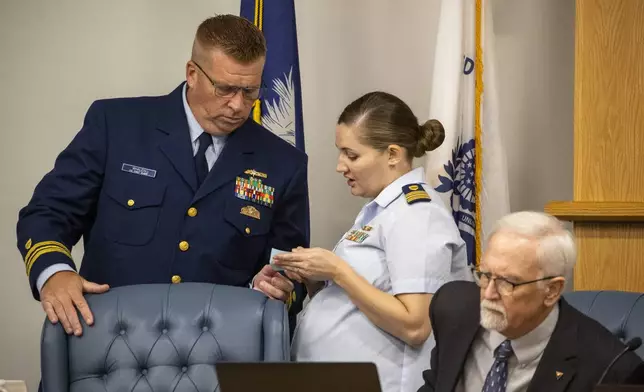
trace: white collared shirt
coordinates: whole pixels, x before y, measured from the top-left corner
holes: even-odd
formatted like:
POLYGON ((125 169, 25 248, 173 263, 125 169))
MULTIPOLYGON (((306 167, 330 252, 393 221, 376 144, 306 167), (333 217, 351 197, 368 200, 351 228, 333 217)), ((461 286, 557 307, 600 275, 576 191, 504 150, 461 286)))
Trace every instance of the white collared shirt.
MULTIPOLYGON (((196 119, 188 104, 186 95, 187 87, 187 83, 185 83, 183 87, 182 97, 184 110, 187 118, 193 150, 193 156, 195 155, 199 147, 199 137, 204 131, 196 119)), ((209 170, 211 169, 224 148, 226 140, 226 136, 212 136, 213 144, 208 147, 205 154, 209 170)))
MULTIPOLYGON (((559 305, 557 304, 543 322, 529 333, 510 342, 514 353, 508 360, 508 375, 506 392, 523 392, 527 390, 545 349, 556 326, 559 314, 559 305)), ((455 391, 462 392, 481 391, 486 378, 494 362, 494 351, 507 338, 496 331, 481 329, 473 342, 464 365, 462 376, 455 391)))
MULTIPOLYGON (((449 281, 468 278, 466 248, 451 214, 444 206, 438 194, 426 183, 424 169, 418 168, 399 178, 383 190, 375 199, 364 206, 353 226, 336 245, 334 252, 371 284, 382 291, 394 295, 409 293, 435 293, 441 285, 449 281), (420 184, 433 200, 408 204, 403 194, 403 187, 410 184, 420 184)), ((383 392, 398 392, 415 391, 423 384, 422 371, 430 366, 430 351, 434 344, 433 337, 417 348, 413 348, 376 326, 353 304, 345 291, 334 283, 328 283, 310 301, 301 314, 293 340, 292 355, 296 361, 345 361, 372 362, 377 365, 383 392)))

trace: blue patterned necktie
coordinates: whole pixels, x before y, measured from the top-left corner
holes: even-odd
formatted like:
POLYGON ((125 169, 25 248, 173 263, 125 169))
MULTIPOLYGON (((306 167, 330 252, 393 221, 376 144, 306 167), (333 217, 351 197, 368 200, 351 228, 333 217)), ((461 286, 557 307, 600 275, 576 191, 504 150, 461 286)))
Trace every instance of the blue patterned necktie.
POLYGON ((209 169, 205 154, 208 147, 213 143, 211 134, 204 132, 198 137, 199 142, 199 146, 194 158, 195 160, 198 184, 199 188, 207 176, 209 169))
POLYGON ((505 392, 508 380, 508 360, 513 353, 510 340, 504 340, 495 350, 495 360, 486 378, 482 391, 485 392, 505 392))

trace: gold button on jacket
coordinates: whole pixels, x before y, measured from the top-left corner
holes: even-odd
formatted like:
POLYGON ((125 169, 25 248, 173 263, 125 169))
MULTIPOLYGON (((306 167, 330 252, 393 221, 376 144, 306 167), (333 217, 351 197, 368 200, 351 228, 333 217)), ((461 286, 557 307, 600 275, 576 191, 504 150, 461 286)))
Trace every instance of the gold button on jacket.
POLYGON ((173 284, 177 284, 181 282, 181 277, 178 275, 173 275, 171 279, 171 280, 173 284))
POLYGON ((186 241, 181 241, 179 244, 179 246, 180 250, 185 252, 186 251, 189 249, 189 243, 186 241))

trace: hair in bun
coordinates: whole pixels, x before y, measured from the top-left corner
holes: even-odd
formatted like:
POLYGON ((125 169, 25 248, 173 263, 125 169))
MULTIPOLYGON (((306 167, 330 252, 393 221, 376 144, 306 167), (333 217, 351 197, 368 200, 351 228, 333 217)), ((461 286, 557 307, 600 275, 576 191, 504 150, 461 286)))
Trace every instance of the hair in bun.
POLYGON ((432 119, 419 126, 417 118, 406 103, 394 95, 385 92, 378 91, 365 94, 348 105, 343 111, 338 120, 338 124, 344 124, 350 126, 359 126, 361 132, 360 137, 362 141, 374 148, 383 151, 391 145, 397 145, 403 147, 407 152, 408 159, 423 156, 426 151, 432 151, 443 143, 445 136, 443 125, 437 120, 432 119))
POLYGON ((445 138, 445 131, 443 125, 437 119, 431 119, 419 126, 419 136, 414 155, 414 157, 421 157, 428 151, 432 151, 439 147, 443 142, 445 138))

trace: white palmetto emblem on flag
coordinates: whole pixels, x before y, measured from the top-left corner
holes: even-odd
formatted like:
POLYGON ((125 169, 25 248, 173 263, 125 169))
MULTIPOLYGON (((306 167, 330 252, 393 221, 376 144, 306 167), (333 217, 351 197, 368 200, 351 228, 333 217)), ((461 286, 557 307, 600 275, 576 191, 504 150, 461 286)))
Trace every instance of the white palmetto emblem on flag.
POLYGON ((271 101, 267 100, 265 102, 266 108, 265 112, 262 116, 262 125, 274 133, 295 146, 295 117, 296 113, 295 102, 295 88, 292 77, 293 70, 291 66, 288 75, 284 72, 284 78, 278 78, 273 80, 273 91, 277 94, 277 98, 271 101))

